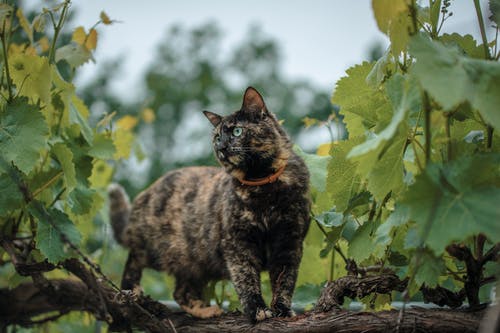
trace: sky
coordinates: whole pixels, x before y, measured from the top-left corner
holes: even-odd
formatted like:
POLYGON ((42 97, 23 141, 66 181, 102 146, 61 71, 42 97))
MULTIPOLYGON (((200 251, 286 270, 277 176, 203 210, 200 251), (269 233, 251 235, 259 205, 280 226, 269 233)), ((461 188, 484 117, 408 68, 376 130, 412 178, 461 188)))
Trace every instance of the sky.
MULTIPOLYGON (((223 0, 199 1, 191 0, 144 0, 140 2, 125 0, 73 0, 72 6, 75 10, 76 16, 71 24, 75 26, 82 25, 88 29, 98 21, 100 12, 104 10, 110 18, 121 22, 110 26, 100 25, 98 47, 94 57, 98 63, 108 59, 124 56, 123 73, 119 74, 120 79, 113 84, 114 91, 125 100, 134 100, 141 95, 141 76, 154 58, 156 47, 170 26, 175 23, 181 23, 187 27, 193 27, 209 21, 217 21, 224 34, 223 52, 243 39, 250 24, 258 24, 267 35, 273 37, 280 43, 284 59, 283 64, 284 73, 291 79, 306 79, 321 88, 332 91, 337 80, 344 75, 345 69, 366 59, 370 47, 378 41, 387 46, 388 38, 378 30, 372 13, 370 0, 259 0, 245 1, 223 0)), ((475 36, 479 36, 475 14, 472 0, 454 0, 451 9, 455 14, 444 26, 450 31, 473 32, 475 36)), ((89 63, 79 68, 79 81, 84 83, 94 76, 99 69, 98 64, 89 63)), ((487 0, 482 0, 483 11, 487 12, 487 0)), ((27 5, 39 3, 35 0, 27 0, 27 5)))

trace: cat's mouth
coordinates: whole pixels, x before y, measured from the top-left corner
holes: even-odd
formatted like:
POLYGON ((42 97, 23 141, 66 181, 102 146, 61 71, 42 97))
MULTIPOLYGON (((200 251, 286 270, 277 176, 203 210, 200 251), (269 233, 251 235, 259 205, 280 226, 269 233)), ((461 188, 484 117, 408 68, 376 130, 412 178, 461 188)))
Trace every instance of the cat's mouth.
POLYGON ((242 162, 242 156, 237 152, 231 149, 221 149, 216 152, 217 157, 222 164, 225 165, 229 164, 233 167, 238 167, 242 162))

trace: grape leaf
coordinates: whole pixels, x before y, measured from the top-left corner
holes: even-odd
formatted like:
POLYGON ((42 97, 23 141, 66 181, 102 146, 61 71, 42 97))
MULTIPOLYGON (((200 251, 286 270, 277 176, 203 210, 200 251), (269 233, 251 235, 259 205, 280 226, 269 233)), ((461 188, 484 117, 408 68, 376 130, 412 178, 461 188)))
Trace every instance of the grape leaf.
POLYGON ((363 137, 354 137, 346 141, 341 141, 332 145, 331 147, 330 154, 332 157, 328 165, 328 171, 326 187, 327 191, 331 194, 334 203, 338 212, 342 212, 347 209, 350 199, 358 192, 361 182, 360 178, 355 171, 358 163, 346 158, 349 151, 355 146, 359 144, 363 141, 363 137))
POLYGON ((498 0, 489 0, 489 8, 491 13, 490 20, 491 20, 496 23, 497 26, 500 26, 500 1, 498 0))
POLYGON ((409 212, 407 207, 401 207, 397 206, 395 210, 389 216, 386 221, 381 224, 378 228, 375 234, 376 242, 380 244, 387 245, 391 242, 391 234, 394 228, 400 227, 404 225, 408 222, 409 218, 409 212))
POLYGON ((100 133, 94 136, 94 140, 92 145, 88 153, 90 156, 101 159, 111 159, 116 150, 115 146, 112 139, 105 134, 100 133))
POLYGON ((51 72, 48 59, 45 57, 41 57, 36 55, 20 54, 16 54, 10 57, 9 64, 10 73, 13 83, 16 85, 19 95, 27 97, 36 101, 36 97, 46 104, 50 102, 51 98, 50 94, 51 84, 51 72))
POLYGON ((80 98, 75 95, 73 95, 70 102, 69 109, 69 120, 71 124, 78 126, 81 133, 84 138, 89 144, 93 142, 94 139, 92 130, 86 120, 89 114, 89 110, 80 98))
POLYGON ((403 0, 372 0, 372 7, 375 18, 380 31, 387 34, 391 25, 393 20, 397 19, 401 12, 407 11, 407 3, 403 0))
POLYGON ((113 168, 104 161, 102 160, 95 160, 93 163, 92 173, 89 179, 90 183, 93 188, 103 188, 107 186, 111 180, 113 173, 113 168))
POLYGON ((367 81, 367 77, 370 73, 374 65, 373 63, 363 62, 362 64, 349 68, 346 72, 347 76, 340 79, 337 83, 332 99, 332 103, 340 106, 340 113, 344 115, 344 121, 351 137, 361 136, 365 134, 366 129, 371 129, 377 124, 378 118, 377 114, 381 114, 390 113, 391 107, 384 93, 379 89, 372 87, 367 81))
POLYGON ((48 129, 45 120, 38 107, 33 105, 27 104, 26 98, 19 98, 14 100, 11 104, 6 104, 3 111, 0 114, 0 153, 6 160, 11 161, 22 171, 27 174, 33 169, 40 156, 40 152, 46 145, 46 137, 48 134, 48 129))
POLYGON ((73 154, 71 150, 67 146, 62 143, 58 143, 53 146, 52 151, 60 165, 62 170, 64 174, 64 181, 67 193, 71 192, 77 184, 76 176, 75 171, 75 166, 73 160, 73 154))
POLYGON ((82 186, 78 186, 71 192, 68 198, 68 204, 71 208, 72 212, 78 215, 83 215, 89 213, 91 209, 93 204, 93 200, 96 193, 96 191, 82 186))
POLYGON ((387 89, 387 94, 394 108, 394 113, 388 125, 380 132, 370 139, 352 149, 347 156, 347 158, 357 162, 357 173, 368 179, 368 188, 378 202, 382 200, 390 190, 396 193, 401 191, 403 187, 404 170, 403 159, 407 140, 408 130, 405 120, 409 112, 414 112, 420 108, 420 92, 417 84, 410 78, 397 74, 392 77, 386 84, 387 89))
POLYGON ((416 177, 416 181, 409 189, 401 201, 401 206, 406 206, 409 211, 410 219, 416 221, 419 234, 429 247, 438 255, 442 254, 446 246, 454 241, 462 241, 470 236, 483 233, 493 240, 500 240, 500 231, 498 227, 498 221, 500 221, 500 211, 497 206, 500 201, 500 172, 498 166, 500 162, 500 155, 496 154, 463 157, 445 166, 434 164, 429 165, 424 172, 416 177))
POLYGON ((300 147, 294 145, 294 151, 303 159, 307 166, 310 173, 310 178, 311 186, 319 192, 323 192, 325 189, 325 182, 327 175, 327 168, 329 161, 332 158, 329 156, 320 156, 313 154, 309 154, 302 151, 300 147))
POLYGON ((10 212, 16 209, 21 207, 24 201, 23 194, 19 191, 19 187, 12 181, 11 177, 7 174, 0 174, 0 216, 6 216, 10 212))
POLYGON ((410 264, 410 271, 414 277, 414 282, 416 286, 410 286, 410 289, 417 290, 424 284, 428 287, 434 287, 438 284, 438 280, 441 275, 445 272, 445 267, 443 259, 435 256, 430 252, 424 249, 416 251, 417 253, 413 255, 410 264))
MULTIPOLYGON (((410 108, 414 108, 420 99, 420 92, 417 85, 411 84, 402 75, 396 74, 386 84, 388 96, 392 98, 392 103, 394 108, 394 112, 391 120, 387 127, 379 133, 373 138, 353 148, 347 157, 350 158, 356 157, 379 149, 383 144, 391 139, 397 133, 399 125, 403 122, 410 108)), ((391 113, 388 109, 386 113, 390 114, 391 113)))
POLYGON ((46 209, 40 201, 32 201, 28 207, 29 213, 34 216, 37 221, 37 231, 35 239, 36 246, 47 259, 50 263, 56 263, 71 256, 67 247, 61 238, 61 233, 63 233, 67 239, 75 245, 79 245, 81 239, 81 235, 73 223, 71 222, 66 214, 54 208, 46 209))
POLYGON ((134 134, 129 130, 119 128, 113 132, 113 142, 116 148, 116 150, 113 156, 114 159, 129 158, 132 150, 135 138, 134 134))
POLYGON ((299 285, 306 283, 315 283, 317 284, 322 283, 326 280, 329 267, 327 259, 322 258, 318 255, 321 250, 324 237, 323 234, 317 225, 314 222, 310 227, 304 242, 303 257, 300 265, 297 283, 299 285))
POLYGON ((405 51, 410 38, 410 32, 412 28, 412 23, 411 19, 406 10, 405 10, 398 13, 391 21, 389 28, 388 33, 391 43, 391 50, 393 55, 398 56, 401 52, 405 51))
POLYGON ((90 60, 94 61, 92 54, 85 46, 75 43, 71 43, 57 49, 55 58, 56 62, 63 60, 65 60, 73 69, 80 66, 84 64, 90 60))
POLYGON ((424 89, 446 110, 451 110, 460 104, 467 101, 478 110, 484 119, 496 129, 500 131, 500 112, 497 111, 500 104, 500 96, 498 88, 500 84, 500 63, 492 61, 473 59, 462 56, 456 49, 445 46, 441 43, 430 40, 422 35, 417 35, 410 40, 410 52, 417 60, 411 70, 419 80, 424 89))
POLYGON ((457 33, 451 34, 444 34, 438 38, 446 45, 455 45, 462 49, 466 54, 472 58, 484 59, 484 51, 483 47, 479 46, 474 39, 472 35, 467 35, 463 36, 457 33))
MULTIPOLYGON (((367 188, 378 202, 381 202, 387 194, 392 191, 395 196, 402 191, 404 187, 404 175, 403 154, 407 139, 407 133, 406 126, 402 126, 402 129, 398 132, 401 134, 394 138, 383 153, 372 167, 367 176, 368 181, 367 188)), ((360 160, 360 165, 364 163, 362 158, 360 160)))
POLYGON ((376 242, 375 231, 379 227, 379 222, 366 222, 358 228, 349 243, 348 256, 353 259, 358 263, 360 263, 367 259, 371 256, 379 257, 383 254, 385 246, 376 242))

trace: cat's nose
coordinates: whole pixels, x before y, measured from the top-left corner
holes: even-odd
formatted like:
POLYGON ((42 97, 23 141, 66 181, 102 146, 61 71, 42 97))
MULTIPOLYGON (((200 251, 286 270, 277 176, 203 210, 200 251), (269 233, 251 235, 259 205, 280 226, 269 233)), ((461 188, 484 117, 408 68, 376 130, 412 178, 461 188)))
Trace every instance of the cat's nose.
POLYGON ((222 135, 218 141, 216 145, 216 147, 219 151, 223 151, 223 152, 227 151, 229 143, 229 142, 228 138, 223 135, 222 135))

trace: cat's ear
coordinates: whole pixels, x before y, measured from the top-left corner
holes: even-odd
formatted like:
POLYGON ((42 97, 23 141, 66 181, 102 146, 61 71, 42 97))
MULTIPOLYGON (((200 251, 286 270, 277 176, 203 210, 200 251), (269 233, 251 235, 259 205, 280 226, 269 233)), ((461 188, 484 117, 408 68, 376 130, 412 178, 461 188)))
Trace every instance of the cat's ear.
POLYGON ((203 111, 204 114, 214 127, 215 127, 221 122, 222 118, 223 117, 219 115, 209 111, 203 111))
POLYGON ((243 100, 242 109, 247 110, 255 111, 259 112, 262 116, 266 116, 268 113, 267 108, 263 99, 259 92, 254 88, 252 87, 248 87, 245 92, 244 95, 243 100))

